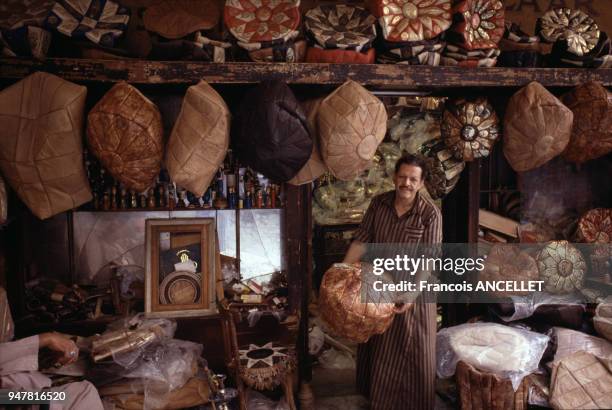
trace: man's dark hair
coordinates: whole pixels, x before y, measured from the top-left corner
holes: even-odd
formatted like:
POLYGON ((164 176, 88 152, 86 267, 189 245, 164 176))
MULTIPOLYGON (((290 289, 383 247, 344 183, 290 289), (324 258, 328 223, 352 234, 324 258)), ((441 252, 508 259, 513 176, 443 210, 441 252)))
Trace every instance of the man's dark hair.
POLYGON ((406 153, 401 157, 397 160, 395 167, 395 173, 397 173, 402 165, 410 165, 417 166, 421 168, 422 174, 421 180, 424 180, 427 176, 427 166, 424 158, 412 154, 406 153))

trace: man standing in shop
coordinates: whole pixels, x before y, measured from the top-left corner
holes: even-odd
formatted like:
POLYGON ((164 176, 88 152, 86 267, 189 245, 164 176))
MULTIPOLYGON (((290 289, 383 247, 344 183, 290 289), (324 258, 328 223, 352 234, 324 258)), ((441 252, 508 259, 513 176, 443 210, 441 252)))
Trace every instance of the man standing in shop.
MULTIPOLYGON (((433 409, 435 404, 436 338, 436 304, 418 300, 415 305, 402 314, 396 315, 392 324, 385 333, 373 336, 367 343, 359 345, 357 363, 357 388, 369 398, 373 410, 433 409)), ((395 190, 374 197, 344 259, 345 263, 359 262, 366 251, 366 243, 439 244, 442 240, 442 218, 439 208, 418 192, 423 186, 427 171, 424 161, 408 153, 398 160, 395 167, 394 182, 395 190)))

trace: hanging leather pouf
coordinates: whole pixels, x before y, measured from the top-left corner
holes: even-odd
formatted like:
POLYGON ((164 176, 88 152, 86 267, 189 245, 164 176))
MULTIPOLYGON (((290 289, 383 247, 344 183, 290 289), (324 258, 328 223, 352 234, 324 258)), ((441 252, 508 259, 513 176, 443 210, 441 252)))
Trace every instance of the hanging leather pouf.
POLYGON ((451 104, 444 113, 441 125, 441 134, 446 144, 451 150, 456 158, 465 161, 472 161, 477 158, 487 157, 499 135, 498 118, 492 107, 485 98, 479 98, 474 101, 459 100, 451 104))
POLYGON ((285 83, 277 82, 263 82, 247 93, 235 117, 235 126, 232 130, 233 144, 241 162, 277 182, 284 182, 294 177, 311 156, 313 144, 304 112, 290 89, 285 83))
POLYGON ((176 121, 167 146, 166 165, 172 180, 199 197, 203 195, 225 157, 229 143, 230 123, 230 111, 222 98, 210 85, 202 81, 196 85, 189 87, 185 96, 180 113, 176 121))
POLYGON ((120 82, 113 87, 94 107, 90 112, 88 118, 87 131, 88 141, 92 152, 115 179, 124 184, 126 188, 142 192, 153 184, 160 171, 163 153, 163 128, 160 114, 158 108, 135 88, 125 82, 120 82))
POLYGON ((573 113, 560 101, 537 82, 532 82, 512 96, 508 104, 504 119, 504 139, 503 146, 504 154, 509 163, 515 171, 520 172, 528 171, 544 164, 564 151, 569 141, 574 117, 573 113))
POLYGON ((300 185, 312 182, 326 172, 327 169, 321 157, 319 150, 317 123, 316 122, 317 115, 322 99, 313 99, 303 103, 304 110, 307 114, 307 120, 313 141, 313 149, 310 157, 307 162, 288 183, 294 185, 300 185))
POLYGON ((588 82, 577 87, 562 97, 563 103, 572 110, 575 119, 570 140, 563 157, 570 162, 581 163, 604 156, 612 151, 612 94, 597 82, 588 82))
POLYGON ((218 2, 213 0, 162 0, 147 8, 144 13, 143 18, 144 25, 147 30, 155 32, 168 39, 178 39, 186 36, 199 30, 208 30, 214 28, 220 20, 220 13, 218 2))
POLYGON ((82 144, 83 113, 87 91, 86 87, 74 84, 48 73, 38 72, 0 91, 0 168, 4 177, 20 198, 38 218, 45 219, 64 211, 71 209, 91 200, 92 196, 83 163, 82 144))
POLYGON ((387 114, 383 103, 377 98, 356 82, 349 80, 324 99, 319 109, 318 120, 318 126, 321 143, 321 154, 328 168, 336 178, 343 180, 350 180, 356 177, 369 166, 378 146, 383 139, 386 132, 387 114))

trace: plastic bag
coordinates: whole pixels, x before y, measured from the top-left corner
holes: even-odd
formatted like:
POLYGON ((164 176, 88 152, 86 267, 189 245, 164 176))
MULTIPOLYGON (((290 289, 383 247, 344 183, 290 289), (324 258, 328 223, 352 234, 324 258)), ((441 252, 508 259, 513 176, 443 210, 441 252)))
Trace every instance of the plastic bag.
POLYGON ((247 389, 246 394, 247 409, 252 410, 289 410, 290 408, 286 401, 283 396, 280 401, 276 402, 268 398, 264 395, 252 389, 247 389))
POLYGON ((527 296, 509 296, 514 304, 514 313, 509 316, 497 315, 506 322, 511 322, 531 317, 539 306, 546 305, 580 305, 584 307, 584 298, 579 295, 575 294, 556 295, 544 292, 535 292, 527 296))
POLYGON ((552 337, 557 347, 553 361, 557 362, 581 350, 586 351, 598 357, 605 359, 612 359, 612 344, 605 339, 593 336, 574 330, 558 327, 554 327, 551 331, 552 337))
POLYGON ((549 337, 538 333, 493 323, 470 323, 443 329, 438 332, 436 349, 437 353, 437 373, 440 378, 447 378, 454 375, 457 363, 461 360, 485 372, 489 372, 511 380, 513 388, 516 391, 524 377, 536 370, 549 341, 549 337))
POLYGON ((144 351, 149 345, 166 341, 173 338, 176 328, 176 322, 167 319, 159 318, 146 319, 142 313, 129 318, 121 319, 110 324, 106 332, 92 340, 92 354, 94 361, 98 362, 106 359, 112 357, 113 362, 120 365, 125 368, 132 368, 135 362, 143 355, 144 351))

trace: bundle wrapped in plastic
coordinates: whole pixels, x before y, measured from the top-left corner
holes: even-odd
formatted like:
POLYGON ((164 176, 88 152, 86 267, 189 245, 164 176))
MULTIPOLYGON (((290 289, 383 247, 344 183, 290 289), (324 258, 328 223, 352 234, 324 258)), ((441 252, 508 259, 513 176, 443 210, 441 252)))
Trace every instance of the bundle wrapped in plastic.
POLYGON ((136 316, 129 321, 123 321, 109 326, 110 330, 92 340, 92 359, 97 363, 112 357, 115 362, 127 367, 142 355, 144 349, 153 343, 172 338, 176 329, 176 323, 167 319, 143 319, 142 316, 136 316))
POLYGON ((443 329, 437 334, 437 372, 439 377, 446 378, 453 376, 458 362, 462 361, 482 371, 494 374, 511 380, 515 392, 524 377, 536 370, 549 340, 548 336, 525 330, 492 323, 470 323, 443 329))

